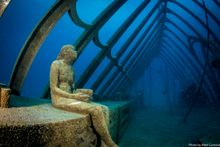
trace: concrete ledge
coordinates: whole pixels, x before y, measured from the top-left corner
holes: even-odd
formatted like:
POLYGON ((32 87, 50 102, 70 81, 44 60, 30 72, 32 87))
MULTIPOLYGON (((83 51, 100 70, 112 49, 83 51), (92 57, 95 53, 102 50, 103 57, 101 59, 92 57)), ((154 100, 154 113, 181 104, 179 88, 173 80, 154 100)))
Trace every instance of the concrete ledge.
POLYGON ((54 108, 48 104, 41 104, 43 105, 28 107, 13 108, 7 109, 0 109, 0 146, 45 146, 61 146, 86 147, 88 146, 95 147, 97 143, 97 138, 92 129, 90 121, 88 115, 82 115, 74 113, 64 111, 54 108))
MULTIPOLYGON (((0 146, 59 146, 82 147, 95 147, 100 145, 99 137, 95 133, 93 128, 91 125, 91 121, 89 115, 84 115, 55 108, 50 104, 50 100, 41 100, 15 96, 11 96, 10 100, 10 104, 13 108, 4 108, 0 109, 0 146)), ((124 125, 126 126, 122 121, 126 123, 128 121, 126 113, 129 113, 126 110, 128 106, 129 102, 115 102, 108 101, 100 103, 107 106, 108 106, 110 112, 109 117, 110 122, 109 127, 110 133, 114 141, 117 142, 124 130, 120 129, 124 125)))

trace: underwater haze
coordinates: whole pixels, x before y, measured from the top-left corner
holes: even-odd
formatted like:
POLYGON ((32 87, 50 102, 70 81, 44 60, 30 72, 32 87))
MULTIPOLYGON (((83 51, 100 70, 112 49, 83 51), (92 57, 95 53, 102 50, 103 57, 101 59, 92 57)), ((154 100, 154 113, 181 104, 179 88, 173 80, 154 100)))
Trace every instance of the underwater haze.
POLYGON ((207 144, 220 146, 220 24, 220 0, 112 0, 76 0, 76 9, 67 11, 52 25, 48 27, 49 32, 37 48, 36 52, 30 55, 22 66, 25 52, 32 38, 43 21, 48 19, 52 10, 59 1, 53 0, 46 1, 32 0, 11 0, 8 6, 0 18, 0 84, 15 90, 16 94, 31 99, 50 99, 48 92, 50 65, 57 57, 63 44, 71 44, 76 46, 79 56, 73 66, 75 74, 76 85, 80 88, 94 89, 94 101, 127 101, 131 102, 130 116, 127 122, 128 126, 118 141, 119 147, 171 147, 201 145, 207 144), (18 69, 24 69, 28 67, 26 73, 21 73, 18 69), (17 75, 24 75, 20 80, 15 81, 17 75))

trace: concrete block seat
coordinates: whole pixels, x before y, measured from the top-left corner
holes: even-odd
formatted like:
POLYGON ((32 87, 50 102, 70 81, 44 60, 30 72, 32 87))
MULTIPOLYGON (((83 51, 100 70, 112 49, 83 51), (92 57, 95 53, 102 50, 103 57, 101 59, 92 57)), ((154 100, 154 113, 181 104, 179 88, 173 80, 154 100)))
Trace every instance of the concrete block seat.
MULTIPOLYGON (((99 143, 98 138, 91 124, 89 115, 84 115, 80 114, 57 109, 52 106, 48 100, 32 100, 25 98, 14 96, 10 97, 10 104, 13 108, 0 108, 0 146, 60 146, 83 147, 96 147, 99 143)), ((118 106, 115 104, 110 106, 109 105, 110 113, 110 130, 111 134, 117 134, 116 126, 112 125, 115 121, 113 116, 118 112, 117 109, 118 106), (111 129, 116 130, 112 132, 111 129)))

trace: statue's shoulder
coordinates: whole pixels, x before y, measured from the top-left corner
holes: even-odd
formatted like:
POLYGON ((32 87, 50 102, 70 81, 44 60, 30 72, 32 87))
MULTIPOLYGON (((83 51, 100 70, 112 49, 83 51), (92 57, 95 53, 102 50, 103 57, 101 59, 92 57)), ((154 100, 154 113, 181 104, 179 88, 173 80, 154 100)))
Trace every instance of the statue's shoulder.
POLYGON ((60 65, 61 64, 59 60, 56 60, 52 62, 51 67, 52 67, 56 68, 54 67, 58 68, 60 65))

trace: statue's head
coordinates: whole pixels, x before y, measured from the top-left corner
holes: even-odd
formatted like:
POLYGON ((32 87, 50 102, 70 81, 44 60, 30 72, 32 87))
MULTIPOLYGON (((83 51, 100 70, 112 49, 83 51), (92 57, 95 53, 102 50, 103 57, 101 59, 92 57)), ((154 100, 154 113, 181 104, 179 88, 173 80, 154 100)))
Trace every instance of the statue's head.
POLYGON ((72 45, 64 45, 61 49, 61 50, 60 54, 59 54, 57 59, 60 60, 64 60, 66 63, 71 64, 72 64, 77 57, 77 51, 76 51, 74 46, 72 45))

